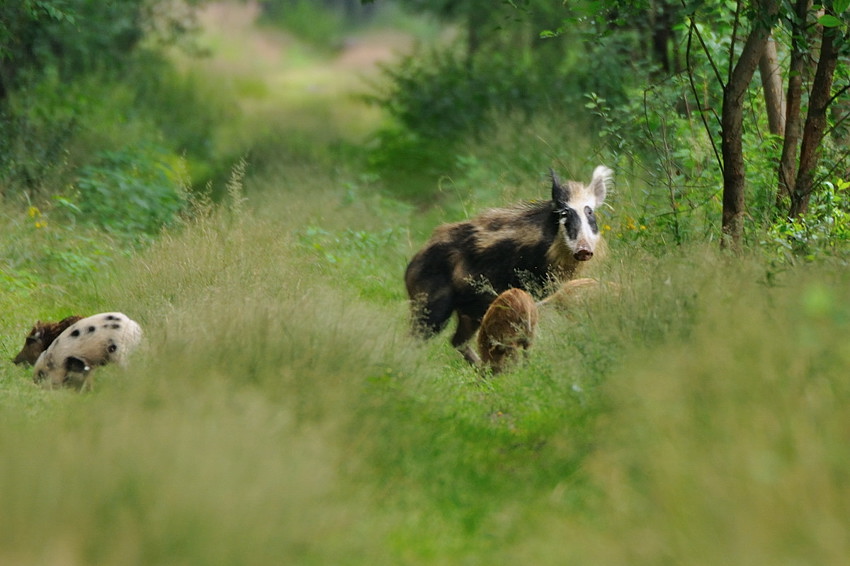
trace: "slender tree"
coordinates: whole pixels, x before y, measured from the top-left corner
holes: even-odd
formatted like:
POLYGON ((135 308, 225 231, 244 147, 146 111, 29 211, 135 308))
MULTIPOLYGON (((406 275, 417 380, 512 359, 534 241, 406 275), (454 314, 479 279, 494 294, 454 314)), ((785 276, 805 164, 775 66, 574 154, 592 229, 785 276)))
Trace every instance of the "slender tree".
POLYGON ((775 41, 772 36, 766 41, 764 52, 759 62, 759 71, 761 78, 770 133, 776 136, 782 136, 785 130, 786 108, 783 90, 782 72, 779 65, 777 49, 775 41))
POLYGON ((778 166, 778 185, 776 205, 778 211, 784 198, 789 197, 793 191, 797 173, 797 156, 802 129, 802 106, 803 78, 807 60, 809 56, 809 36, 807 19, 812 6, 812 0, 797 0, 793 10, 789 15, 791 38, 791 49, 786 96, 786 116, 782 152, 778 166))
MULTIPOLYGON (((756 0, 751 7, 754 11, 750 30, 736 62, 731 64, 728 79, 723 88, 723 96, 721 122, 721 152, 723 163, 723 184, 722 245, 738 252, 741 248, 743 233, 743 225, 745 210, 745 170, 743 152, 743 119, 744 97, 757 67, 772 29, 779 15, 780 0, 756 0)), ((744 7, 743 2, 738 0, 735 29, 740 21, 740 15, 744 7)), ((733 40, 730 49, 730 64, 735 53, 735 32, 733 32, 733 40)))
MULTIPOLYGON (((789 216, 794 217, 805 213, 815 184, 815 174, 819 159, 819 152, 827 127, 827 110, 833 100, 832 87, 839 54, 839 47, 844 40, 843 36, 838 26, 822 27, 819 57, 810 95, 808 109, 800 149, 799 167, 794 187, 790 193, 791 201, 789 216)), ((829 6, 826 15, 836 16, 829 6)))

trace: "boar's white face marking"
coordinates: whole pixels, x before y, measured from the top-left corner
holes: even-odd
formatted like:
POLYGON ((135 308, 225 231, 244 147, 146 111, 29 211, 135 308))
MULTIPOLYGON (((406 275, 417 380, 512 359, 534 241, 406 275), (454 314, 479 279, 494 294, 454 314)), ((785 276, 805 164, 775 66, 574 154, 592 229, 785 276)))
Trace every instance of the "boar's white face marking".
POLYGON ((562 184, 552 171, 552 196, 560 222, 559 234, 577 261, 586 261, 592 258, 599 238, 599 230, 594 211, 604 202, 613 171, 604 166, 598 166, 594 171, 590 184, 586 186, 572 181, 562 184))

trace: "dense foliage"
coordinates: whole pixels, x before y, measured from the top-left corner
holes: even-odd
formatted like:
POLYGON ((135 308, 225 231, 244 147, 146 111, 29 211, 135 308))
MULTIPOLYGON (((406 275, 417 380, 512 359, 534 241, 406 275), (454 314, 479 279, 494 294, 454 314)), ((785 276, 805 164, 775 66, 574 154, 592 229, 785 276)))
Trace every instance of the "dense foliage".
MULTIPOLYGON (((163 49, 176 44, 192 50, 192 35, 196 25, 191 3, 154 3, 138 0, 99 3, 81 0, 31 1, 4 3, 0 20, 0 168, 0 195, 6 198, 42 199, 66 192, 66 187, 73 185, 80 170, 101 161, 100 153, 106 149, 139 154, 137 160, 145 160, 146 147, 157 146, 157 152, 184 156, 191 162, 198 162, 198 172, 204 172, 213 153, 209 143, 213 115, 217 112, 190 78, 180 77, 163 57, 163 49), (174 118, 186 114, 185 122, 174 118)), ((206 182, 202 174, 193 181, 206 182)))
MULTIPOLYGON (((783 134, 772 131, 767 118, 774 102, 763 97, 761 84, 746 84, 741 117, 747 117, 738 149, 726 147, 723 132, 735 122, 723 114, 739 57, 745 46, 745 32, 761 25, 760 4, 618 2, 613 4, 589 1, 559 5, 536 0, 506 3, 487 11, 475 0, 415 2, 416 9, 430 11, 460 26, 459 42, 418 52, 386 70, 387 86, 374 99, 396 119, 379 134, 379 148, 372 161, 396 182, 399 171, 424 170, 438 177, 460 174, 452 155, 463 151, 470 141, 492 136, 494 130, 520 116, 526 121, 525 137, 546 136, 551 149, 572 143, 556 130, 567 131, 593 117, 590 127, 598 135, 592 151, 636 183, 643 196, 635 202, 641 212, 640 224, 660 230, 657 236, 674 243, 718 237, 722 211, 725 235, 727 209, 732 193, 729 176, 734 171, 746 179, 746 194, 740 197, 747 209, 734 211, 746 242, 754 246, 769 227, 805 212, 808 199, 847 177, 848 53, 846 2, 830 3, 827 16, 819 18, 818 5, 804 10, 802 25, 788 8, 783 8, 774 31, 774 44, 780 48, 775 80, 805 78, 798 130, 784 132, 785 144, 803 133, 802 150, 783 149, 783 134), (817 80, 815 65, 819 33, 835 36, 837 70, 835 87, 817 80), (822 141, 804 133, 815 129, 817 105, 806 106, 825 88, 829 104, 822 141), (797 48, 811 53, 804 72, 787 69, 797 48), (796 193, 789 193, 789 176, 796 177, 796 193), (745 172, 727 154, 741 157, 745 172)), ((537 157, 541 170, 558 155, 557 149, 537 157)), ((843 242, 831 240, 824 253, 844 248, 843 242)))

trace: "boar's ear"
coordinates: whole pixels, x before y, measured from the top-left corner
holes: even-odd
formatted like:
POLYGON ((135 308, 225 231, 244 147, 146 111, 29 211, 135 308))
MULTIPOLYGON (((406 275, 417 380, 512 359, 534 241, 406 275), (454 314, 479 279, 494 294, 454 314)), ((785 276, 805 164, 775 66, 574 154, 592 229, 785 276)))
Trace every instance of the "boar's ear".
POLYGON ((36 323, 36 324, 31 331, 30 335, 26 339, 27 342, 32 342, 39 341, 43 338, 44 330, 42 325, 40 321, 36 323))
POLYGON ((89 372, 91 368, 87 362, 83 359, 71 356, 69 356, 65 362, 65 369, 70 372, 73 372, 86 375, 89 372))
POLYGON ((597 207, 603 203, 606 197, 609 186, 611 182, 613 173, 612 170, 605 166, 601 165, 596 167, 593 173, 589 189, 590 188, 595 197, 597 207))
POLYGON ((570 197, 568 189, 563 186, 557 176, 553 169, 550 168, 550 175, 552 182, 552 199, 555 205, 556 210, 562 210, 566 208, 570 197))

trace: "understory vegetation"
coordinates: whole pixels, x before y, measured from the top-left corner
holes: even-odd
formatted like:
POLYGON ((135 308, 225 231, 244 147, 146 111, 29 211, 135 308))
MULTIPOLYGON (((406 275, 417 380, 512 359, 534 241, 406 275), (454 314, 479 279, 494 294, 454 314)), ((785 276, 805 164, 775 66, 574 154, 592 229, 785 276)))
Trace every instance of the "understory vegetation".
MULTIPOLYGON (((771 138, 748 137, 756 203, 744 253, 721 252, 716 235, 720 205, 711 147, 694 124, 674 115, 675 94, 648 91, 644 100, 591 91, 589 82, 560 86, 564 99, 518 97, 535 109, 486 103, 471 122, 460 101, 447 101, 459 122, 434 121, 419 108, 416 124, 399 119, 416 101, 398 95, 395 109, 370 104, 403 86, 408 97, 430 95, 412 87, 436 75, 457 81, 464 65, 444 53, 427 63, 401 56, 383 74, 351 61, 363 46, 410 50, 414 41, 386 33, 379 19, 349 27, 331 17, 319 38, 277 25, 278 13, 253 14, 247 4, 213 4, 202 10, 193 54, 161 48, 116 73, 98 68, 67 81, 44 76, 5 101, 0 176, 0 564, 631 564, 844 564, 848 555, 850 402, 850 273, 848 269, 850 186, 838 175, 826 180, 804 216, 772 217, 767 180, 771 138), (584 182, 600 162, 615 167, 615 188, 598 218, 609 249, 588 271, 602 283, 564 305, 544 305, 536 342, 525 363, 497 377, 484 378, 450 347, 447 332, 425 343, 410 338, 403 275, 407 262, 438 224, 471 216, 486 207, 549 197, 547 170, 584 182), (141 324, 145 340, 127 368, 100 367, 91 393, 40 390, 32 382, 30 369, 11 364, 33 322, 117 309, 141 324)), ((456 30, 395 11, 386 13, 408 34, 434 44, 454 46, 456 30)), ((306 27, 318 3, 295 2, 306 27)))

